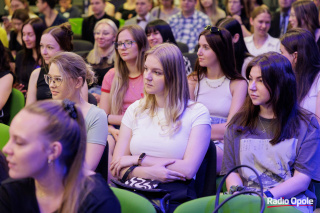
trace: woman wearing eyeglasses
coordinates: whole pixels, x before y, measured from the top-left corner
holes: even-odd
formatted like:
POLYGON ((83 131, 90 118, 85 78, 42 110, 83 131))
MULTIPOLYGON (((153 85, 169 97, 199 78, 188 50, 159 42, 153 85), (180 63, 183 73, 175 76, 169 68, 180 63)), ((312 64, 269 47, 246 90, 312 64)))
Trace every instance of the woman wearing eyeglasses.
POLYGON ((121 124, 122 117, 129 105, 143 97, 143 75, 142 77, 144 62, 144 55, 148 48, 148 43, 147 38, 143 29, 136 25, 129 25, 131 26, 126 26, 120 29, 116 37, 115 44, 116 51, 115 60, 115 68, 110 70, 105 76, 102 84, 100 106, 107 113, 108 117, 109 128, 108 129, 111 135, 108 136, 109 150, 110 156, 109 163, 116 142, 118 138, 119 130, 115 127, 121 124))
POLYGON ((87 81, 89 84, 95 81, 94 73, 89 65, 88 66, 79 55, 69 52, 60 52, 50 59, 50 68, 48 74, 44 75, 46 83, 48 84, 52 95, 52 99, 59 100, 68 99, 76 103, 76 105, 80 108, 85 119, 87 134, 87 147, 85 159, 86 159, 86 163, 89 169, 94 171, 99 163, 106 144, 108 134, 107 125, 108 125, 106 113, 94 105, 88 103, 81 95, 81 89, 87 81))
POLYGON ((94 36, 95 40, 94 47, 85 58, 87 62, 91 65, 94 71, 97 78, 97 83, 93 85, 90 85, 89 91, 95 96, 99 104, 100 101, 101 89, 102 82, 105 75, 114 65, 114 51, 115 53, 114 43, 118 30, 116 26, 112 20, 108 19, 103 19, 96 23, 94 30, 94 36))
POLYGON ((247 84, 245 80, 236 69, 234 51, 231 34, 225 29, 215 27, 207 26, 204 31, 200 34, 199 39, 198 59, 197 59, 194 72, 189 77, 189 87, 191 99, 203 104, 209 109, 211 120, 211 140, 217 145, 217 173, 220 173, 223 155, 223 138, 226 128, 226 124, 230 121, 232 117, 240 108, 244 102, 247 94, 247 84))
POLYGON ((44 74, 48 73, 48 66, 50 58, 54 56, 57 53, 61 51, 71 51, 73 50, 71 26, 68 24, 64 24, 57 26, 46 29, 43 33, 41 37, 40 44, 40 50, 43 61, 43 67, 35 69, 31 74, 28 86, 28 91, 27 96, 26 105, 36 102, 38 100, 51 99, 51 95, 50 90, 44 79, 44 74))

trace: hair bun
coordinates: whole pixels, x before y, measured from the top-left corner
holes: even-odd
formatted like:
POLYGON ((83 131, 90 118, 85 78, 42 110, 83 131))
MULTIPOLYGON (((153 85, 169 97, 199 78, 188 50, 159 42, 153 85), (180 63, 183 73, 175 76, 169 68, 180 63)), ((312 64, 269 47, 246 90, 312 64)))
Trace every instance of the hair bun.
POLYGON ((73 34, 72 29, 70 23, 66 22, 62 24, 61 23, 60 28, 66 32, 68 36, 72 36, 73 34))

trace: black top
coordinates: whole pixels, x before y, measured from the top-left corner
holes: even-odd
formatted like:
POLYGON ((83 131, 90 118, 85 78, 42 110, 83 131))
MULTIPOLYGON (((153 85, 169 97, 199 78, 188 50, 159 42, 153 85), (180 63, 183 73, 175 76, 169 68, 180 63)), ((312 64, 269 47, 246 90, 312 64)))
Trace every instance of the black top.
POLYGON ((18 52, 16 58, 16 64, 15 73, 17 78, 17 82, 22 84, 25 86, 24 89, 28 90, 28 85, 31 74, 36 68, 40 67, 36 62, 32 56, 33 55, 27 56, 26 55, 26 60, 24 61, 25 52, 26 51, 22 50, 18 52))
POLYGON ((279 38, 280 36, 281 31, 280 28, 280 11, 278 11, 274 13, 272 17, 271 24, 270 28, 268 32, 270 35, 271 36, 275 38, 279 38))
POLYGON ((76 18, 81 17, 81 13, 79 9, 77 8, 79 7, 73 6, 67 10, 66 11, 62 13, 59 8, 59 13, 64 17, 68 19, 71 18, 76 18))
MULTIPOLYGON (((63 23, 68 22, 68 19, 64 17, 60 14, 57 14, 56 18, 52 24, 51 26, 47 26, 45 27, 49 27, 48 28, 53 26, 57 26, 63 23)), ((43 14, 39 16, 43 21, 45 23, 46 26, 45 18, 45 17, 43 14)))
MULTIPOLYGON (((29 212, 36 213, 40 213, 36 197, 35 190, 35 186, 34 179, 30 178, 21 179, 15 180, 10 178, 2 182, 0 189, 0 207, 1 213, 8 213, 6 212, 14 213, 29 212)), ((116 213, 121 212, 119 202, 106 182, 99 173, 94 175, 90 176, 93 180, 95 184, 94 187, 88 195, 81 204, 78 213, 104 213, 109 212, 116 213)))
POLYGON ((118 12, 122 14, 121 18, 125 20, 127 20, 137 15, 135 9, 131 10, 124 9, 123 4, 119 7, 118 12))
POLYGON ((17 40, 17 33, 15 31, 11 31, 10 34, 9 49, 12 51, 17 51, 17 52, 21 50, 22 50, 22 46, 20 44, 17 40))
POLYGON ((93 85, 89 86, 91 87, 97 85, 102 86, 102 82, 105 75, 110 69, 114 67, 114 64, 108 64, 108 57, 106 57, 102 58, 99 64, 91 64, 88 62, 87 61, 87 55, 89 54, 85 54, 84 57, 85 61, 91 65, 93 69, 94 73, 95 71, 95 75, 97 78, 97 83, 93 85))
MULTIPOLYGON (((6 103, 2 109, 0 109, 0 123, 8 124, 10 116, 10 103, 9 105, 10 101, 9 101, 11 98, 11 93, 6 103)), ((10 71, 1 71, 0 74, 0 79, 5 76, 9 74, 12 74, 10 75, 14 76, 12 72, 10 71)))
POLYGON ((116 25, 119 29, 119 21, 114 18, 110 16, 105 13, 104 16, 99 19, 96 19, 94 15, 92 15, 84 19, 82 25, 82 39, 85 40, 89 41, 93 43, 94 43, 94 38, 93 31, 96 23, 101 20, 107 18, 107 19, 111 19, 116 25))
POLYGON ((52 95, 48 83, 47 85, 44 79, 44 74, 47 74, 46 68, 42 67, 40 71, 39 76, 37 82, 37 96, 36 94, 37 100, 41 100, 50 99, 52 98, 52 95))

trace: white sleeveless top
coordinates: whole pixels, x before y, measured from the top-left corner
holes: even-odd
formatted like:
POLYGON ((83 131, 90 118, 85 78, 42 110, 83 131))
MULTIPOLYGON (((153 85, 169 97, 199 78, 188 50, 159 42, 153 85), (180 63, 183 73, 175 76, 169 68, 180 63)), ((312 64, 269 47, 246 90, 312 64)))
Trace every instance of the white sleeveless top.
POLYGON ((232 96, 230 89, 230 80, 224 76, 225 77, 223 77, 219 79, 209 79, 205 77, 197 84, 194 92, 195 98, 196 101, 205 105, 208 109, 211 117, 216 117, 223 118, 227 119, 229 112, 231 106, 232 96), (198 95, 197 97, 197 94, 198 88, 200 88, 198 95))

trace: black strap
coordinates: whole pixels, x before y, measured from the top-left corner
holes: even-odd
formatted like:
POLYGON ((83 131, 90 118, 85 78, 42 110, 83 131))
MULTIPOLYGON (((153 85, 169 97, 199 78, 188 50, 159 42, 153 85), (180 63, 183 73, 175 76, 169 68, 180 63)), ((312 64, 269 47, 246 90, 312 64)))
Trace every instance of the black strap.
POLYGON ((132 166, 126 171, 121 180, 122 183, 124 183, 127 179, 129 175, 137 166, 138 165, 134 165, 132 166))

